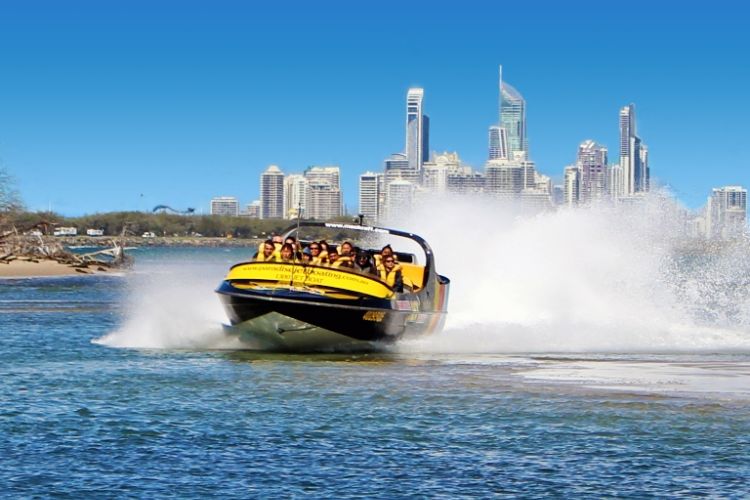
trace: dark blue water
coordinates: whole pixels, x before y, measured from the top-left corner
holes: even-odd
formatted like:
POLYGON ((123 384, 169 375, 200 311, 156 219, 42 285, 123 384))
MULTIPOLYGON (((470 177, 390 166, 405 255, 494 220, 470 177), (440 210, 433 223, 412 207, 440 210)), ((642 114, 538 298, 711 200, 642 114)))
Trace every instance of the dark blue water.
MULTIPOLYGON (((266 497, 286 496, 339 497, 484 497, 498 495, 539 496, 678 496, 747 497, 750 493, 750 359, 746 354, 576 355, 433 354, 413 352, 325 355, 277 355, 205 348, 120 349, 100 340, 117 331, 126 336, 140 324, 153 336, 172 327, 160 317, 151 321, 133 308, 141 304, 163 305, 168 312, 181 307, 156 293, 160 280, 173 281, 172 271, 204 262, 205 253, 169 253, 170 268, 164 271, 165 252, 141 255, 141 267, 129 277, 83 277, 5 281, 0 283, 0 490, 5 496, 266 497), (149 269, 148 285, 143 285, 143 269, 149 269), (133 293, 154 293, 134 300, 133 293)), ((214 251, 210 265, 192 269, 210 281, 237 254, 214 251)), ((183 303, 188 317, 195 304, 183 303)))

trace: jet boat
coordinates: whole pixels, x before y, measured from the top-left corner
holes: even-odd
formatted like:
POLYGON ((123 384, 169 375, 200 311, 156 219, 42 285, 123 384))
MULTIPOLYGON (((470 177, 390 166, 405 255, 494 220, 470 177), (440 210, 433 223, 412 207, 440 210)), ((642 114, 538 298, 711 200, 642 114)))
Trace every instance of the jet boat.
POLYGON ((243 262, 233 265, 217 290, 231 324, 227 328, 238 336, 247 349, 289 351, 372 350, 400 339, 433 333, 441 329, 446 318, 450 280, 436 272, 433 252, 427 242, 417 234, 386 228, 360 225, 316 222, 300 222, 285 231, 284 239, 306 228, 353 232, 364 239, 396 237, 405 238, 414 242, 423 255, 396 252, 406 287, 401 292, 377 275, 367 274, 347 268, 296 262, 243 262))

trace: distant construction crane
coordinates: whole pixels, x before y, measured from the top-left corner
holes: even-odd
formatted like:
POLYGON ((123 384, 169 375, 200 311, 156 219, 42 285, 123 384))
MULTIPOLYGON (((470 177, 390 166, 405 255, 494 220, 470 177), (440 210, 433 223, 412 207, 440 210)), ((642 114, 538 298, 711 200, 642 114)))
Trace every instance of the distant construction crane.
POLYGON ((158 205, 152 209, 152 213, 165 213, 185 215, 192 214, 195 212, 195 208, 188 208, 183 211, 174 209, 166 205, 158 205))

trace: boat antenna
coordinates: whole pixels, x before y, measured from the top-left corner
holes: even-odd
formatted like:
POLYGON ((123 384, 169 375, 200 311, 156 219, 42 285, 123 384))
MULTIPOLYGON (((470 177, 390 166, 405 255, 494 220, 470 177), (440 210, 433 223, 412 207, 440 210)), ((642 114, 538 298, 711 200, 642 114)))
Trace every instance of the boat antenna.
MULTIPOLYGON (((297 214, 296 242, 299 244, 300 238, 300 229, 301 217, 302 213, 301 200, 298 205, 297 214)), ((294 248, 292 263, 293 263, 290 279, 290 283, 289 286, 291 290, 293 287, 294 275, 296 264, 296 248, 294 248)))

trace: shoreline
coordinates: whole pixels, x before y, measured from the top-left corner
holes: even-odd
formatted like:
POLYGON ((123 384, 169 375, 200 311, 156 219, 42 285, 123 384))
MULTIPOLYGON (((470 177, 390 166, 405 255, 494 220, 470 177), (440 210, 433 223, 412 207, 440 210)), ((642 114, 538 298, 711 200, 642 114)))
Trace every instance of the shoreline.
POLYGON ((159 237, 147 238, 132 236, 123 238, 115 237, 108 237, 72 236, 70 237, 54 237, 55 241, 69 248, 84 247, 112 247, 112 240, 116 240, 124 247, 249 247, 257 247, 263 239, 247 239, 212 237, 159 237))
POLYGON ((94 264, 86 268, 75 267, 65 264, 63 264, 51 259, 37 259, 33 260, 21 259, 17 259, 10 262, 4 263, 0 263, 0 279, 15 279, 57 277, 74 276, 108 275, 117 274, 120 269, 108 269, 107 267, 94 264))

